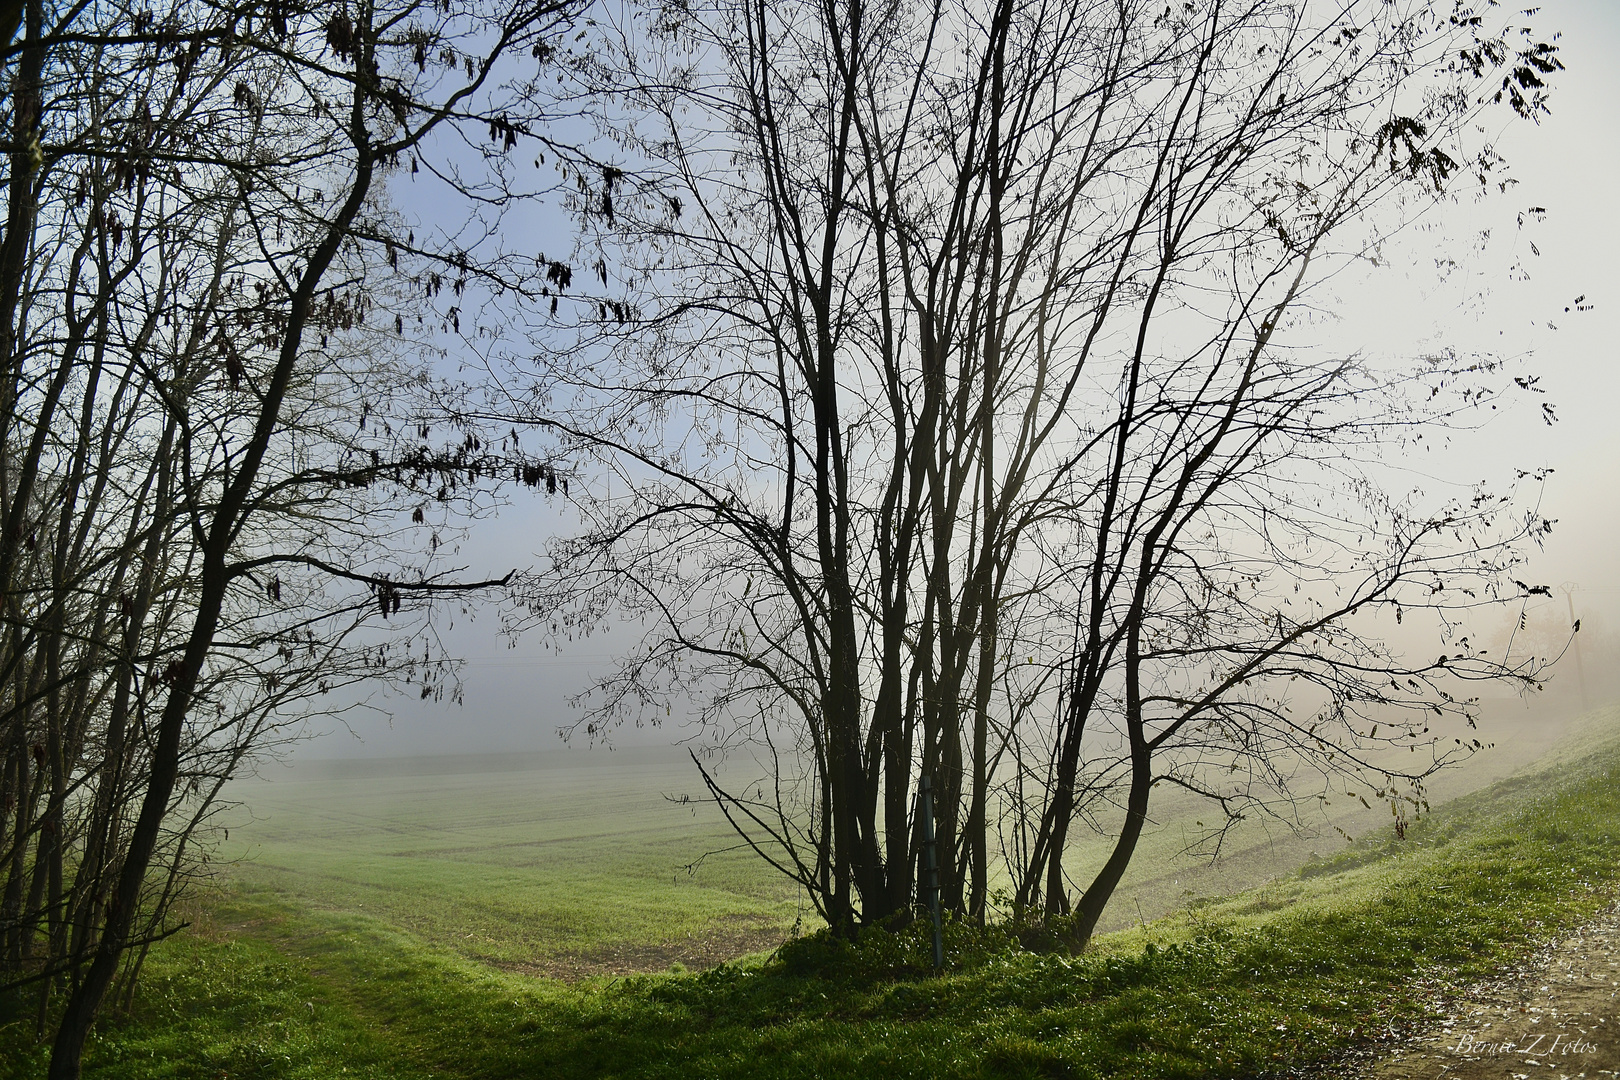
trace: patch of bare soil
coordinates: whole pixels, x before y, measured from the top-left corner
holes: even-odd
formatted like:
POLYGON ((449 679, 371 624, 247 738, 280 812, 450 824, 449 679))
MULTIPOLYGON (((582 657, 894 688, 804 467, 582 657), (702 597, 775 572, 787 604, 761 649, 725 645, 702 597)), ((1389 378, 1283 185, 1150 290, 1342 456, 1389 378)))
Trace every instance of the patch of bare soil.
POLYGON ((574 982, 587 978, 665 972, 678 963, 691 972, 706 970, 747 954, 775 948, 783 943, 787 934, 779 925, 765 925, 750 916, 737 916, 730 919, 717 920, 699 934, 652 944, 629 945, 536 959, 530 962, 497 962, 493 965, 507 971, 574 982))
POLYGON ((1375 1045, 1345 1061, 1331 1075, 1362 1080, 1564 1080, 1620 1076, 1620 904, 1612 904, 1600 916, 1518 964, 1442 1003, 1443 1021, 1375 1045))

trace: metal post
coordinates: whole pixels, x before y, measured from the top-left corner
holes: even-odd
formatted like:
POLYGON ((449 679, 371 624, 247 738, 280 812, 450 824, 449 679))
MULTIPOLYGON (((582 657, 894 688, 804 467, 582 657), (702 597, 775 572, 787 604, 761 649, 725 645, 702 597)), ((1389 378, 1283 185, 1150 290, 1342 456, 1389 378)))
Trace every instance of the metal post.
POLYGON ((921 776, 918 800, 922 826, 924 854, 924 885, 932 923, 932 935, 934 970, 937 975, 944 972, 944 957, 940 903, 940 891, 936 850, 936 841, 930 777, 925 773, 921 776))

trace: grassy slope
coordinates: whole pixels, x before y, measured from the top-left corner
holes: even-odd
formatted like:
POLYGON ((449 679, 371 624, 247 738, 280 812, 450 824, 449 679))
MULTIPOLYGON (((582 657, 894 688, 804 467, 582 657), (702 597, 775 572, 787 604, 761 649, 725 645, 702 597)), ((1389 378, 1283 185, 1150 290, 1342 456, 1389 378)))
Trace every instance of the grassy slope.
MULTIPOLYGON (((679 749, 647 748, 624 751, 307 763, 237 786, 251 810, 233 822, 225 856, 233 883, 324 912, 364 914, 477 961, 529 972, 611 973, 661 969, 677 958, 695 966, 777 941, 800 916, 815 919, 794 888, 738 843, 713 805, 674 805, 666 797, 701 787, 691 763, 679 749), (702 860, 694 874, 681 869, 702 860)), ((1353 799, 1305 809, 1315 840, 1256 814, 1233 831, 1217 864, 1186 854, 1212 807, 1168 788, 1155 800, 1152 823, 1102 925, 1108 931, 1179 909, 1193 896, 1225 895, 1297 867, 1317 848, 1333 852, 1343 845, 1328 823, 1358 835, 1389 828, 1384 806, 1365 813, 1353 799)), ((1430 794, 1435 804, 1506 775, 1509 762, 1541 755, 1564 726, 1530 722, 1527 714, 1490 725, 1514 750, 1483 754, 1437 777, 1430 794)), ((1080 835, 1067 856, 1075 880, 1084 882, 1109 854, 1110 836, 1080 835)), ((748 762, 732 762, 726 783, 751 787, 748 762)))
MULTIPOLYGON (((1331 1054, 1363 1033, 1422 1013, 1425 988, 1472 976, 1606 902, 1620 857, 1620 745, 1595 733, 1536 773, 1460 800, 1400 843, 1365 844, 1266 887, 1107 939, 1081 959, 1037 955, 952 933, 956 970, 945 979, 921 978, 922 938, 873 939, 859 956, 803 943, 770 965, 726 966, 699 976, 642 977, 574 987, 501 973, 389 926, 375 916, 295 905, 248 893, 218 903, 200 930, 156 949, 136 1017, 104 1027, 91 1048, 87 1075, 113 1077, 885 1077, 1230 1077, 1331 1054), (817 949, 821 975, 807 971, 817 949)), ((23 1077, 43 1071, 20 1023, 0 1028, 0 1049, 23 1077)))

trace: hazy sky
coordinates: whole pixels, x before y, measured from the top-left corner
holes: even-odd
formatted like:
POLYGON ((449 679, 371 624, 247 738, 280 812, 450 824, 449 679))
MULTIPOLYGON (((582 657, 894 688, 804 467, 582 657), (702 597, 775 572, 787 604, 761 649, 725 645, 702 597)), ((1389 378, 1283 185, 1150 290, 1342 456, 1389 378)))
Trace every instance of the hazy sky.
MULTIPOLYGON (((1405 310, 1387 322, 1391 334, 1409 327, 1425 337, 1496 349, 1505 354, 1533 353, 1530 369, 1540 376, 1561 421, 1548 428, 1529 409, 1460 444, 1453 468, 1466 479, 1485 479, 1488 468, 1550 466, 1556 470, 1546 489, 1546 507, 1560 523, 1536 565, 1542 581, 1574 581, 1594 592, 1609 589, 1608 610, 1620 608, 1616 537, 1620 537, 1620 427, 1615 410, 1620 398, 1620 204, 1620 65, 1620 4, 1612 0, 1549 0, 1534 19, 1535 26, 1561 30, 1560 55, 1567 69, 1557 77, 1551 115, 1538 126, 1512 124, 1498 144, 1519 184, 1493 206, 1493 241, 1474 268, 1479 285, 1490 289, 1482 305, 1454 295, 1426 310, 1405 310), (1545 221, 1518 229, 1514 214, 1533 205, 1547 208, 1545 221), (1581 294, 1595 307, 1587 312, 1566 311, 1581 294), (1517 261, 1531 277, 1517 282, 1512 268, 1517 261)), ((1476 223, 1476 210, 1456 216, 1476 223)))
MULTIPOLYGON (((1620 626, 1620 420, 1620 267, 1620 64, 1620 3, 1615 0, 1547 0, 1532 22, 1539 29, 1561 32, 1560 56, 1567 68, 1555 81, 1551 115, 1538 125, 1512 124, 1496 144, 1520 183, 1499 199, 1451 208, 1437 234, 1449 249, 1488 228, 1491 235, 1462 275, 1436 288, 1431 274, 1397 264, 1368 278, 1337 282, 1345 341, 1406 356, 1444 345, 1524 357, 1558 411, 1559 423, 1546 427, 1533 407, 1519 409, 1413 463, 1424 484, 1498 482, 1515 468, 1553 468, 1542 507, 1559 524, 1531 568, 1535 581, 1578 584, 1576 611, 1602 612, 1611 627, 1620 626), (1546 208, 1545 220, 1517 225, 1518 215, 1532 206, 1546 208), (1579 295, 1594 309, 1567 312, 1579 295)), ((464 706, 428 706, 407 698, 374 699, 395 713, 391 726, 375 715, 353 717, 354 738, 340 733, 314 740, 300 756, 398 755, 543 749, 556 746, 555 728, 572 714, 564 700, 633 639, 629 631, 595 638, 554 655, 536 639, 508 648, 491 613, 471 621, 458 617, 448 639, 466 658, 464 706)), ((539 561, 534 540, 554 527, 559 506, 537 499, 510 506, 496 521, 482 523, 462 549, 462 559, 480 576, 539 561)), ((1412 233, 1403 240, 1406 258, 1421 265, 1436 234, 1412 233)), ((623 744, 675 740, 682 733, 668 729, 622 733, 623 744)))

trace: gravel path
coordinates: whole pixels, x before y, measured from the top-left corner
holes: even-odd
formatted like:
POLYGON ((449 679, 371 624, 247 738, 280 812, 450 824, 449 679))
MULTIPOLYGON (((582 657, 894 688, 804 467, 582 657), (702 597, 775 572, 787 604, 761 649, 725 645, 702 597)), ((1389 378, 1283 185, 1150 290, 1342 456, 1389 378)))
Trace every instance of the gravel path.
POLYGON ((1448 1003, 1445 1021, 1381 1048, 1348 1074, 1368 1080, 1573 1080, 1577 1078, 1620 1077, 1620 904, 1614 904, 1582 928, 1548 946, 1519 965, 1473 987, 1448 1003))

